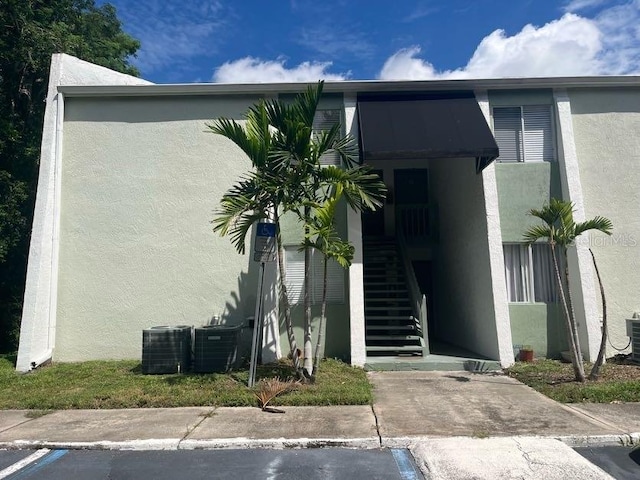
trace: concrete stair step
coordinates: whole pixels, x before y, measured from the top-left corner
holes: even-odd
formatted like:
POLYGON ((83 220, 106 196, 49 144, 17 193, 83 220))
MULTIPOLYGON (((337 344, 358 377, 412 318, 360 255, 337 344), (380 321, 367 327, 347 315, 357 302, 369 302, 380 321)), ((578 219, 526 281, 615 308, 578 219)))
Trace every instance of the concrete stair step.
POLYGON ((420 343, 421 337, 417 335, 377 335, 374 334, 370 335, 366 335, 366 341, 391 341, 404 342, 411 341, 420 343))
POLYGON ((413 345, 409 346, 405 345, 403 346, 367 346, 366 349, 367 352, 396 352, 409 353, 422 354, 422 346, 418 345, 413 345))
POLYGON ((403 296, 393 297, 383 297, 377 296, 370 298, 365 298, 365 303, 377 303, 381 302, 396 303, 403 303, 410 306, 410 302, 407 298, 403 296))
MULTIPOLYGON (((411 308, 410 304, 405 306, 373 306, 369 307, 365 306, 365 312, 368 311, 374 312, 383 311, 392 311, 396 312, 400 310, 404 311, 408 310, 407 314, 411 314, 411 308)), ((395 315, 400 315, 397 313, 395 313, 395 315)))
POLYGON ((389 331, 418 332, 418 327, 414 324, 410 325, 368 325, 366 327, 366 331, 389 331))

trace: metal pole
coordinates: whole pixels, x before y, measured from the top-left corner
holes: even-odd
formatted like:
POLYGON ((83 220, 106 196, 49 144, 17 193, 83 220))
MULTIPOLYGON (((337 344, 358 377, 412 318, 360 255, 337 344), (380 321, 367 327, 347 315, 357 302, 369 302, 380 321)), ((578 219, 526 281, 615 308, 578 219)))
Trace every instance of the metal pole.
POLYGON ((251 355, 248 385, 249 389, 255 385, 258 354, 258 351, 261 346, 260 343, 263 320, 263 288, 264 280, 265 262, 261 262, 260 266, 259 287, 259 292, 257 314, 254 320, 254 324, 251 355))

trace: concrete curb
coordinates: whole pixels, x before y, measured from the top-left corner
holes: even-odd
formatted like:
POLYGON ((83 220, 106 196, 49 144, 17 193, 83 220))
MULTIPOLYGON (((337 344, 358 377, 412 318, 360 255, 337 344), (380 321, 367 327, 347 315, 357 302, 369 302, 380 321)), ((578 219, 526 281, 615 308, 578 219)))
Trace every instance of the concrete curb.
POLYGON ((281 449, 324 448, 333 447, 353 448, 362 449, 371 449, 380 448, 380 444, 378 438, 310 438, 288 439, 284 438, 270 439, 234 438, 230 439, 192 440, 188 439, 181 441, 177 449, 183 450, 204 449, 235 449, 258 448, 281 449))
MULTIPOLYGON (((394 448, 410 448, 417 443, 435 441, 450 438, 457 438, 461 441, 472 438, 478 439, 478 437, 462 436, 410 436, 402 437, 382 438, 382 445, 377 438, 308 438, 288 439, 284 438, 264 439, 237 438, 197 440, 183 439, 157 439, 114 441, 76 442, 62 442, 19 440, 8 442, 0 442, 0 448, 13 450, 41 448, 79 450, 130 450, 137 451, 170 450, 257 449, 296 449, 329 448, 334 447, 361 449, 394 448)), ((633 443, 640 443, 640 432, 625 434, 544 436, 530 435, 508 436, 491 436, 486 438, 507 438, 552 439, 560 441, 570 447, 586 447, 617 446, 633 443)))
POLYGON ((238 438, 199 440, 179 439, 157 439, 114 441, 71 442, 19 440, 8 442, 0 442, 0 449, 8 449, 13 450, 46 448, 51 449, 84 450, 124 450, 143 451, 162 450, 255 449, 304 449, 337 447, 359 449, 370 449, 381 448, 378 438, 310 438, 288 439, 283 438, 271 439, 260 439, 238 438))
POLYGON ((0 448, 9 449, 30 449, 41 448, 56 449, 79 450, 136 450, 140 451, 163 450, 177 450, 180 443, 181 439, 150 439, 146 440, 110 441, 80 442, 72 442, 42 441, 20 440, 9 442, 0 442, 0 448))
POLYGON ((590 436, 580 435, 560 436, 554 437, 571 447, 583 447, 618 446, 630 444, 640 444, 640 432, 636 432, 634 433, 613 434, 599 435, 588 435, 590 436))

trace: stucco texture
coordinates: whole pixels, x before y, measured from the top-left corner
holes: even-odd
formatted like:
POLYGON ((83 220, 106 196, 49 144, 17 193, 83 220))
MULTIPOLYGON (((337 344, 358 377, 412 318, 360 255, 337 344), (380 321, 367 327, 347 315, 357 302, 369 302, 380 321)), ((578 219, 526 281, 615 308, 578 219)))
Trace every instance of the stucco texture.
POLYGON ((487 225, 482 176, 476 173, 474 159, 431 161, 431 187, 439 208, 439 239, 434 253, 436 274, 435 279, 435 329, 429 335, 493 359, 500 359, 492 286, 487 225))
MULTIPOLYGON (((624 347, 627 342, 624 319, 630 317, 634 311, 640 311, 640 297, 638 293, 640 282, 640 151, 640 89, 628 89, 570 91, 571 109, 580 173, 583 188, 586 219, 599 215, 604 216, 613 221, 614 233, 610 238, 594 233, 587 240, 596 257, 605 288, 611 339, 616 346, 624 347)), ((609 354, 617 353, 610 349, 609 354)))
POLYGON ((256 98, 181 97, 177 98, 94 99, 68 98, 66 103, 62 168, 62 191, 58 301, 55 360, 62 361, 108 358, 139 358, 141 351, 141 330, 156 325, 200 325, 209 323, 213 315, 220 315, 225 323, 240 323, 254 312, 258 267, 249 257, 237 254, 229 240, 214 234, 210 223, 222 194, 251 166, 244 154, 227 139, 205 131, 205 122, 223 116, 240 119, 256 98))

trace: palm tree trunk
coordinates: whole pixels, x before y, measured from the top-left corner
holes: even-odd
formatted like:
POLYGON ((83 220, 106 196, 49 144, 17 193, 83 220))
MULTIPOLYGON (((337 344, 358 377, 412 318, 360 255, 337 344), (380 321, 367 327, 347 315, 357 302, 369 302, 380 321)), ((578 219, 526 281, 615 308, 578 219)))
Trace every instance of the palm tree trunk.
POLYGON ((295 371, 299 375, 301 368, 299 355, 291 318, 291 309, 288 297, 286 283, 286 272, 284 264, 284 259, 285 253, 279 226, 279 214, 275 208, 274 221, 276 225, 276 236, 278 252, 277 258, 279 273, 279 296, 280 304, 284 313, 285 326, 289 343, 292 360, 295 371))
POLYGON ((600 373, 600 367, 605 363, 605 358, 607 335, 607 310, 605 294, 603 285, 599 271, 593 251, 589 248, 597 278, 601 295, 603 316, 601 341, 598 355, 589 375, 589 380, 597 380, 600 373))
POLYGON ((575 378, 584 383, 585 379, 584 365, 582 359, 582 353, 581 349, 577 322, 575 317, 575 313, 570 286, 569 268, 567 252, 567 248, 563 246, 563 252, 565 264, 565 274, 566 286, 567 302, 570 315, 570 320, 573 337, 573 343, 575 351, 575 355, 576 365, 574 365, 574 369, 578 367, 580 375, 575 378))
MULTIPOLYGON (((304 254, 305 269, 304 278, 304 365, 303 372, 306 378, 311 378, 313 371, 313 354, 312 347, 311 316, 311 247, 305 245, 304 254)), ((304 218, 309 220, 310 214, 310 207, 304 206, 304 218)), ((309 238, 309 228, 308 223, 305 226, 305 238, 309 238)))
POLYGON ((565 323, 571 356, 572 363, 574 370, 574 374, 577 381, 584 382, 584 374, 583 369, 580 368, 581 362, 578 366, 578 356, 573 333, 572 328, 571 319, 560 272, 555 248, 555 244, 551 243, 550 245, 558 289, 565 319, 565 323))
POLYGON ((328 257, 325 254, 323 265, 323 289, 322 294, 321 315, 318 330, 318 335, 315 350, 312 379, 315 381, 315 379, 323 351, 322 346, 324 339, 326 320, 326 310, 327 288, 328 257))

